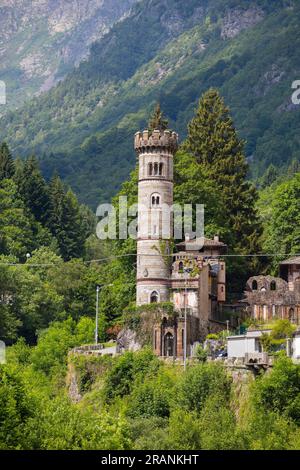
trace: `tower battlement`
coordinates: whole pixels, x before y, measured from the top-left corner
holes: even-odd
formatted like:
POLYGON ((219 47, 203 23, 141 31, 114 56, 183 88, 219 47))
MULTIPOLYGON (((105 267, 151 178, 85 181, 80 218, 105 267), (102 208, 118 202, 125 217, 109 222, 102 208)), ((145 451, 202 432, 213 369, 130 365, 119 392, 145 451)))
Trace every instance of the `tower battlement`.
POLYGON ((161 131, 157 129, 152 131, 151 134, 149 130, 145 130, 142 132, 135 132, 134 145, 135 151, 138 153, 142 153, 149 152, 157 150, 161 150, 168 151, 173 154, 177 150, 178 146, 178 135, 176 132, 172 132, 168 130, 161 131))

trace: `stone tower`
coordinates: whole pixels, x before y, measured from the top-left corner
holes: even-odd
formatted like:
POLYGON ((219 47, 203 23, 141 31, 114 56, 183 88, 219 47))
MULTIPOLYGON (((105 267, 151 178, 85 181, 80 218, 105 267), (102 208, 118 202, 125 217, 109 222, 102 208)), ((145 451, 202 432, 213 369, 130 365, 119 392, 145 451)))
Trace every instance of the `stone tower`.
POLYGON ((173 225, 170 210, 173 204, 173 156, 178 146, 178 136, 175 132, 155 130, 151 133, 147 130, 135 134, 134 148, 137 153, 139 167, 138 190, 138 201, 139 205, 138 216, 137 251, 137 305, 169 301, 170 273, 170 268, 167 261, 170 250, 169 238, 172 237, 172 229, 173 225))

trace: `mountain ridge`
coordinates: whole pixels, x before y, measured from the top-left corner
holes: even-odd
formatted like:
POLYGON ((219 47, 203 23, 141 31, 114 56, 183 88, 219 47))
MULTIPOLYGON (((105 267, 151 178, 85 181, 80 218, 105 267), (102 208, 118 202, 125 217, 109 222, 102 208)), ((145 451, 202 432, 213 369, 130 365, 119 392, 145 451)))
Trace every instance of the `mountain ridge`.
POLYGON ((271 162, 282 168, 298 156, 297 149, 298 142, 297 133, 300 117, 299 108, 291 103, 291 84, 300 74, 296 51, 300 46, 299 24, 300 10, 296 2, 258 1, 242 7, 238 1, 201 1, 189 0, 183 4, 177 0, 144 0, 133 7, 130 17, 115 26, 99 41, 92 46, 89 59, 84 62, 51 92, 32 101, 30 107, 24 107, 19 115, 10 112, 2 121, 4 128, 0 135, 11 143, 15 152, 23 155, 34 151, 40 156, 43 172, 48 177, 56 170, 70 184, 81 200, 94 207, 99 202, 109 200, 127 177, 135 161, 132 142, 134 132, 145 125, 151 107, 159 100, 171 124, 184 139, 187 123, 192 116, 201 93, 211 86, 219 88, 230 108, 241 136, 247 140, 246 151, 254 177, 261 175, 271 162), (141 40, 142 32, 149 31, 141 40), (175 22, 176 28, 169 27, 175 22))
POLYGON ((7 105, 12 109, 20 105, 30 97, 47 91, 64 78, 68 71, 79 64, 89 53, 89 48, 92 43, 103 36, 115 22, 123 19, 137 0, 71 0, 67 1, 59 0, 35 0, 34 2, 27 0, 3 0, 0 9, 0 77, 7 82, 7 105))

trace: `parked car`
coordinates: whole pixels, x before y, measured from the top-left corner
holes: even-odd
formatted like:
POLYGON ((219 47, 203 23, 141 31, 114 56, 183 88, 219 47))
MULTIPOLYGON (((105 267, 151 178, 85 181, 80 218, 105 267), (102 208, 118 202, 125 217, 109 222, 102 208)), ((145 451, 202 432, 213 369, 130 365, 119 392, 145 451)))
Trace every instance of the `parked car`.
POLYGON ((219 351, 217 354, 218 359, 219 358, 223 358, 227 357, 227 351, 225 350, 221 350, 223 351, 219 351))

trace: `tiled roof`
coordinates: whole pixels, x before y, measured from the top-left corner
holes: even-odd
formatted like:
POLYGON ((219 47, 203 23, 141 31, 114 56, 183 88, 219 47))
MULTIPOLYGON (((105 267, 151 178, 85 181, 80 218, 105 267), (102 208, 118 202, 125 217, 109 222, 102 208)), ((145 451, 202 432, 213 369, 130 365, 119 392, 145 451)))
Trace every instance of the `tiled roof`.
POLYGON ((222 242, 204 237, 204 243, 202 238, 197 238, 190 240, 183 241, 177 244, 177 246, 181 247, 183 246, 190 245, 200 245, 204 247, 226 247, 227 245, 222 242))
POLYGON ((293 257, 289 259, 285 260, 280 263, 282 265, 299 264, 300 266, 300 256, 296 256, 294 257, 293 257))

